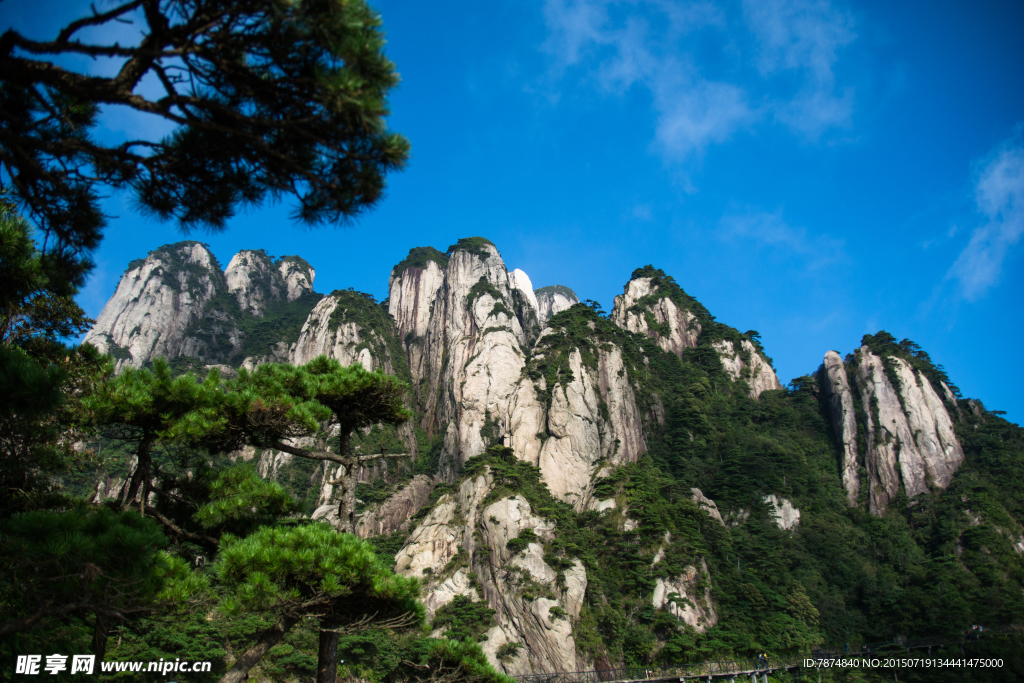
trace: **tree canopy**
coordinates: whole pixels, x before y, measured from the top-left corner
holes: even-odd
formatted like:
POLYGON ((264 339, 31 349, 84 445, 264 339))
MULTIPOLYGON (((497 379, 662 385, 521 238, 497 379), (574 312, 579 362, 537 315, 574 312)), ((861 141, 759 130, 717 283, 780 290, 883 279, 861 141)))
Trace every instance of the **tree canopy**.
POLYGON ((293 194, 298 200, 295 219, 308 224, 339 223, 373 206, 383 195, 386 173, 402 168, 409 154, 408 141, 386 128, 387 93, 399 80, 393 63, 386 58, 380 18, 363 0, 127 0, 101 12, 96 10, 66 25, 51 40, 32 40, 9 28, 0 38, 0 169, 41 231, 49 254, 62 264, 70 281, 80 284, 91 265, 87 256, 98 246, 105 218, 99 205, 98 185, 131 188, 141 209, 164 219, 176 219, 182 228, 223 228, 238 206, 293 194), (103 107, 121 106, 177 126, 168 136, 103 143, 94 134, 103 107), (140 32, 135 45, 94 42, 83 37, 91 30, 116 23, 132 23, 140 32), (117 63, 117 73, 110 77, 74 71, 55 62, 73 54, 117 63))

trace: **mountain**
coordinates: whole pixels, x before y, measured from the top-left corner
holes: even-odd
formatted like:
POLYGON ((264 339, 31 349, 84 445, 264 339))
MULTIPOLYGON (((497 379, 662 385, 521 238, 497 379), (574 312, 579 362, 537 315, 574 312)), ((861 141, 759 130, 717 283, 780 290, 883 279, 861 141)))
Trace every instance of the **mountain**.
MULTIPOLYGON (((509 674, 567 671, 778 652, 805 652, 813 647, 952 634, 974 622, 999 630, 1018 628, 1024 611, 1024 501, 1014 483, 1024 472, 1024 433, 975 400, 964 399, 942 369, 917 345, 882 332, 866 336, 846 356, 827 350, 820 366, 783 387, 755 331, 742 332, 719 321, 670 276, 650 265, 635 270, 608 316, 561 285, 535 289, 523 270, 509 270, 493 242, 473 236, 442 250, 419 246, 392 269, 385 302, 352 290, 313 293, 313 268, 297 257, 274 258, 258 251, 239 252, 223 272, 206 247, 193 241, 166 246, 131 264, 87 339, 125 364, 141 366, 164 354, 180 367, 245 366, 271 361, 301 364, 321 354, 396 375, 408 384, 413 420, 398 430, 375 428, 353 442, 363 452, 411 452, 414 464, 363 469, 357 531, 395 559, 396 571, 423 579, 423 597, 436 633, 478 639, 492 664, 509 674)), ((254 461, 263 476, 287 483, 312 517, 329 521, 337 517, 331 467, 304 465, 285 453, 248 451, 236 456, 254 461)), ((373 657, 343 639, 349 661, 373 657)), ((116 495, 117 481, 103 483, 104 495, 116 495)))
POLYGON ((240 251, 223 271, 208 247, 198 242, 188 241, 162 247, 130 263, 112 298, 107 302, 84 341, 113 356, 120 366, 140 367, 159 357, 194 361, 184 365, 241 364, 248 358, 266 357, 287 361, 287 350, 303 321, 320 298, 312 289, 315 271, 304 259, 293 256, 274 259, 262 251, 240 251))

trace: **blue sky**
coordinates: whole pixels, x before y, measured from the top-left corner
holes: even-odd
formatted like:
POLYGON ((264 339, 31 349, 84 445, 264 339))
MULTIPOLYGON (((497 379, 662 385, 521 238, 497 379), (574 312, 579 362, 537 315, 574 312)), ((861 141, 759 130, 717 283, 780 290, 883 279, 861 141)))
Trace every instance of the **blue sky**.
MULTIPOLYGON (((826 350, 853 351, 863 334, 882 330, 917 341, 964 391, 1019 424, 1024 418, 1017 353, 1021 353, 1024 233, 1024 40, 1024 5, 1016 2, 852 2, 805 0, 706 2, 575 0, 420 2, 386 0, 372 3, 380 11, 402 82, 391 98, 391 125, 413 143, 409 169, 390 178, 388 196, 372 213, 346 229, 306 230, 289 222, 287 204, 236 216, 226 234, 193 236, 210 244, 223 265, 240 249, 262 247, 274 255, 300 254, 315 266, 319 292, 352 286, 384 298, 390 269, 414 246, 431 245, 443 250, 462 236, 483 235, 496 243, 509 267, 525 269, 536 287, 562 283, 609 309, 634 268, 651 263, 669 273, 721 320, 742 330, 758 329, 783 382, 817 369, 826 350)), ((114 218, 96 258, 98 267, 79 299, 90 315, 97 315, 130 260, 183 237, 173 227, 134 215, 129 197, 114 193, 106 203, 114 218)), ((6 0, 0 6, 3 22, 40 36, 88 3, 62 0, 42 15, 38 0, 6 0)), ((125 112, 108 111, 103 121, 109 138, 134 130, 165 130, 125 112)))

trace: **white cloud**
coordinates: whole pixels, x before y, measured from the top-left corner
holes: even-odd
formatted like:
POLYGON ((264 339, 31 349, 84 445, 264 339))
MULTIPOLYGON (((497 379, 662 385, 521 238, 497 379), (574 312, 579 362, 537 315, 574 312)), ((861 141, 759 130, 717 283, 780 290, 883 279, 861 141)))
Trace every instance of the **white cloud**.
POLYGON ((651 93, 655 119, 655 148, 672 161, 700 156, 709 145, 726 141, 737 131, 751 126, 766 114, 802 135, 816 138, 831 128, 848 125, 853 111, 854 91, 850 88, 837 88, 835 70, 840 50, 855 39, 851 17, 834 9, 828 0, 743 0, 743 6, 681 0, 545 0, 544 17, 550 33, 543 47, 554 59, 554 72, 559 78, 575 68, 606 94, 621 94, 637 85, 651 93))
POLYGON ((845 260, 844 242, 824 234, 811 236, 805 228, 791 226, 784 220, 781 210, 773 213, 752 211, 745 213, 724 215, 720 222, 723 228, 722 237, 729 240, 739 240, 759 246, 774 249, 786 255, 791 261, 803 261, 806 271, 814 271, 845 260))
POLYGON ((998 281, 1002 271, 1003 263, 1009 252, 1019 241, 1024 231, 1024 140, 1022 126, 1018 125, 1014 135, 995 149, 982 164, 975 186, 975 199, 978 211, 986 222, 973 231, 970 241, 951 268, 947 276, 957 278, 960 282, 962 295, 969 300, 976 300, 998 281))
POLYGON ((793 128, 816 138, 828 128, 848 124, 852 113, 853 93, 850 87, 836 93, 834 68, 839 59, 838 52, 855 39, 852 19, 846 14, 832 7, 828 0, 744 0, 744 17, 757 42, 759 70, 764 77, 795 72, 800 82, 798 90, 791 98, 776 102, 774 108, 777 119, 793 128))

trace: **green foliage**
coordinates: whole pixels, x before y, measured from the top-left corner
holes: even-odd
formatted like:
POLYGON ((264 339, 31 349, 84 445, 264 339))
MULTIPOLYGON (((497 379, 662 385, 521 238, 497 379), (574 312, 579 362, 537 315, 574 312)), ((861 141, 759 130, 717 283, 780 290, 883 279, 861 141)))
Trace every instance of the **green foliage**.
POLYGON ((303 325, 322 296, 312 292, 306 292, 292 301, 282 300, 269 302, 261 316, 248 315, 239 317, 238 329, 244 336, 242 347, 228 362, 233 365, 238 364, 247 357, 270 356, 279 342, 289 345, 297 341, 303 325))
POLYGON ((578 302, 579 300, 574 291, 568 287, 561 285, 550 285, 533 290, 536 296, 549 293, 554 294, 560 294, 570 299, 574 299, 578 302))
MULTIPOLYGON (((12 29, 0 60, 0 136, 7 174, 45 236, 43 243, 77 285, 92 266, 87 257, 99 245, 104 221, 96 188, 102 185, 135 190, 138 207, 163 219, 175 218, 185 231, 202 226, 220 231, 239 207, 290 194, 299 201, 293 218, 308 224, 341 223, 372 207, 383 195, 385 174, 402 168, 409 155, 409 142, 386 128, 387 94, 399 82, 394 64, 386 58, 380 17, 364 2, 222 3, 207 0, 181 5, 155 5, 140 19, 140 44, 131 46, 56 38, 45 58, 37 59, 30 41, 12 29), (108 146, 92 135, 101 103, 134 107, 176 125, 169 135, 108 146), (39 77, 64 55, 81 51, 114 55, 142 69, 127 83, 64 66, 59 79, 39 77), (147 100, 136 84, 162 73, 169 59, 181 58, 182 78, 193 85, 186 98, 192 115, 182 120, 172 113, 184 102, 147 100), (194 26, 187 40, 172 48, 164 31, 171 25, 194 26), (238 60, 242 55, 261 55, 260 59, 238 60)), ((85 21, 103 30, 126 20, 136 6, 127 3, 101 15, 86 15, 65 27, 61 36, 73 34, 85 21)))
POLYGON ((526 528, 520 531, 517 537, 509 540, 505 547, 514 555, 526 549, 529 544, 538 542, 538 538, 533 529, 526 528))
POLYGON ((181 568, 160 550, 166 541, 157 524, 132 512, 115 512, 109 509, 78 506, 62 512, 44 510, 17 514, 3 522, 0 540, 0 602, 4 607, 5 621, 0 622, 0 634, 46 627, 69 616, 93 613, 130 613, 148 609, 163 586, 163 578, 181 568))
POLYGON ((410 249, 408 256, 396 265, 391 271, 393 276, 399 275, 409 268, 426 268, 427 264, 432 261, 436 263, 443 270, 447 267, 449 256, 439 251, 432 247, 417 247, 410 249))
POLYGON ((457 641, 417 637, 377 631, 342 637, 339 641, 339 659, 343 659, 342 676, 349 679, 356 677, 382 683, 396 683, 422 681, 466 681, 470 683, 512 683, 513 679, 494 671, 477 643, 471 640, 457 641))
POLYGON ((404 545, 408 537, 408 533, 399 531, 373 537, 366 539, 382 563, 390 568, 394 568, 396 563, 395 557, 404 545))
POLYGON ((498 302, 496 305, 503 305, 504 299, 500 291, 495 288, 485 276, 481 276, 478 281, 471 288, 466 299, 466 307, 471 310, 473 306, 474 301, 482 296, 486 295, 498 302))
POLYGON ((496 654, 497 659, 501 661, 511 661, 517 654, 519 650, 523 647, 522 643, 516 642, 506 642, 497 649, 496 654))
POLYGON ((487 246, 494 247, 493 243, 485 238, 481 237, 458 238, 457 243, 449 246, 446 253, 449 258, 457 251, 465 251, 484 259, 489 257, 490 253, 485 247, 487 246))
POLYGON ((267 363, 249 371, 242 367, 236 379, 228 382, 222 404, 217 407, 218 428, 203 436, 203 443, 216 451, 231 451, 247 443, 266 448, 285 437, 319 433, 322 423, 338 424, 341 437, 347 446, 349 436, 355 429, 382 422, 395 424, 406 420, 412 414, 402 406, 407 385, 381 372, 370 372, 357 364, 345 368, 336 360, 321 356, 303 366, 267 363))
POLYGON ((264 527, 244 539, 224 538, 215 570, 218 577, 232 592, 222 603, 228 612, 256 609, 286 612, 300 610, 313 614, 328 614, 335 623, 343 624, 370 614, 381 620, 410 613, 420 622, 425 614, 418 600, 419 584, 417 580, 396 575, 377 558, 370 545, 349 534, 340 534, 327 525, 314 524, 289 529, 264 527))
POLYGON ((63 475, 86 457, 75 452, 72 444, 86 433, 72 398, 84 392, 104 363, 93 348, 69 348, 62 339, 83 333, 92 323, 74 301, 75 290, 60 260, 40 252, 33 240, 29 224, 15 212, 4 191, 0 189, 0 387, 0 460, 0 509, 9 513, 58 503, 60 486, 54 476, 63 475))
MULTIPOLYGON (((951 381, 942 366, 934 363, 928 354, 915 343, 908 339, 904 339, 897 343, 895 337, 883 330, 874 335, 864 335, 861 342, 861 346, 866 346, 875 354, 885 359, 897 357, 907 361, 914 369, 919 371, 928 378, 933 388, 940 397, 944 399, 945 395, 940 384, 945 383, 956 397, 960 397, 960 391, 951 381)), ((886 373, 895 386, 899 386, 899 381, 895 376, 888 363, 885 364, 886 373)))
POLYGON ((478 641, 484 639, 484 634, 494 623, 493 616, 496 611, 490 608, 485 600, 473 602, 468 596, 458 595, 437 611, 432 625, 433 629, 443 629, 444 637, 453 640, 468 640, 478 641))
POLYGON ((295 511, 296 503, 278 483, 264 480, 249 464, 241 463, 222 471, 209 486, 209 502, 200 507, 195 516, 198 522, 206 529, 217 529, 222 532, 242 536, 254 531, 257 527, 271 523, 295 511))

